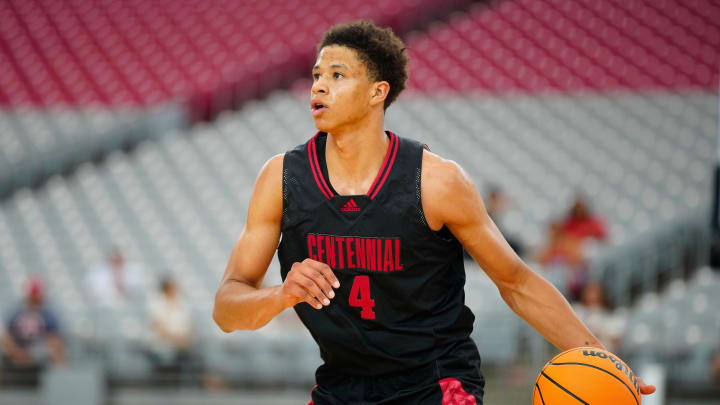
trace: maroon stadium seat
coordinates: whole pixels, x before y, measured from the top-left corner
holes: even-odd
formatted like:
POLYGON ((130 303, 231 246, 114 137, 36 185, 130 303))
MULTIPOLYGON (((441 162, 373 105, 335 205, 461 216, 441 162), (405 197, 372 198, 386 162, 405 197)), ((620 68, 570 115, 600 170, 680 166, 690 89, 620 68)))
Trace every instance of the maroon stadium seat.
POLYGON ((408 41, 411 52, 411 73, 410 88, 428 92, 455 88, 470 91, 502 92, 511 91, 533 92, 540 91, 610 90, 620 88, 643 90, 657 89, 716 88, 718 81, 717 65, 720 54, 720 8, 710 0, 649 2, 640 0, 613 0, 604 2, 567 0, 515 0, 475 6, 467 13, 454 16, 445 24, 438 24, 424 34, 414 36, 408 41))

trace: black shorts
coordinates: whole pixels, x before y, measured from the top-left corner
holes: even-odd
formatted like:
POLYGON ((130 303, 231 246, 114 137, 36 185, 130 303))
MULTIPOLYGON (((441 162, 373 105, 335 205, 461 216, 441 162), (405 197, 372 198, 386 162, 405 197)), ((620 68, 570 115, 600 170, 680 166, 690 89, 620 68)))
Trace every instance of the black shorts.
POLYGON ((478 368, 474 370, 454 370, 442 367, 437 361, 428 366, 410 372, 374 377, 343 376, 336 374, 317 374, 317 385, 312 389, 309 405, 455 405, 483 405, 484 379, 478 368))

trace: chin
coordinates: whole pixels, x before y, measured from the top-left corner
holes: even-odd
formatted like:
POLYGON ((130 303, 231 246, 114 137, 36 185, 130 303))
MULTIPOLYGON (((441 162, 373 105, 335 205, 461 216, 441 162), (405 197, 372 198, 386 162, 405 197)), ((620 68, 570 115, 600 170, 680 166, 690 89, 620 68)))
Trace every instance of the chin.
POLYGON ((334 127, 328 124, 328 123, 321 119, 315 119, 315 127, 316 127, 318 131, 323 132, 330 133, 334 127))

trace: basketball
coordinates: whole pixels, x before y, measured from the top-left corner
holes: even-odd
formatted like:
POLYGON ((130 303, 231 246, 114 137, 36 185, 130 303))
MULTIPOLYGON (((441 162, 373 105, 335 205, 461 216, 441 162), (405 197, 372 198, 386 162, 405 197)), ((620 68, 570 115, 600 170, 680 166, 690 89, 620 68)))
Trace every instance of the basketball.
POLYGON ((617 356, 607 351, 589 347, 582 347, 568 350, 556 356, 545 365, 538 376, 533 391, 533 405, 576 405, 580 404, 597 405, 641 405, 641 397, 637 378, 630 368, 617 356))

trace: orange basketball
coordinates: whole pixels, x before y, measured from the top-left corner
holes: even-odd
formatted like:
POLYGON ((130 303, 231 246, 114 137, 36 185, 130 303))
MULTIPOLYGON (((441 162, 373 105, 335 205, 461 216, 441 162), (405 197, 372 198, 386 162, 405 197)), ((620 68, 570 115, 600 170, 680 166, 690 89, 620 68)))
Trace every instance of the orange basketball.
POLYGON ((568 350, 556 356, 545 365, 538 376, 533 392, 533 405, 641 405, 641 397, 637 378, 629 367, 617 356, 607 351, 589 347, 581 347, 568 350))

